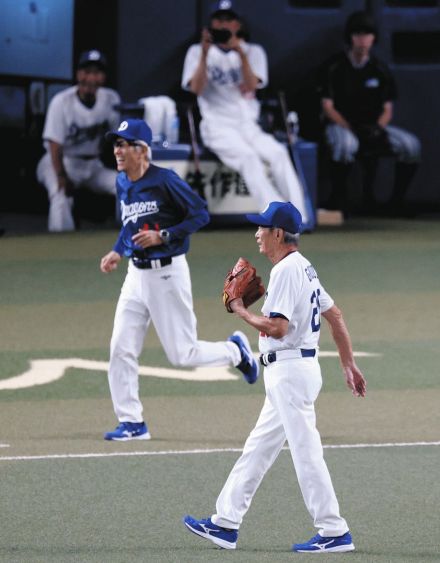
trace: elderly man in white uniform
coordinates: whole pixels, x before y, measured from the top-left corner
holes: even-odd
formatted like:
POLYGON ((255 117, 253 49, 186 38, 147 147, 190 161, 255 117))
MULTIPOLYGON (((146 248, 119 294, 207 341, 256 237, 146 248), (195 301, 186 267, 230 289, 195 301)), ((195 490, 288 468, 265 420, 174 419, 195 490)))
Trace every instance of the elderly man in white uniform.
POLYGON ((300 211, 305 221, 309 219, 307 213, 304 194, 290 159, 287 148, 261 129, 257 122, 260 108, 256 96, 256 90, 265 87, 268 82, 268 70, 267 59, 264 49, 259 45, 245 42, 241 37, 242 24, 238 15, 230 8, 231 2, 224 0, 219 3, 219 8, 211 16, 210 29, 203 29, 201 43, 192 45, 186 54, 182 79, 182 87, 196 94, 202 118, 200 132, 204 144, 219 157, 223 163, 241 174, 253 198, 261 210, 272 200, 292 201, 300 211), (269 180, 267 166, 273 182, 269 180))
POLYGON ((189 530, 225 549, 235 549, 240 525, 264 476, 274 462, 287 439, 304 501, 318 533, 307 542, 293 545, 294 552, 343 552, 355 550, 346 520, 340 515, 338 502, 324 458, 320 435, 316 427, 314 404, 320 391, 322 382, 318 353, 321 313, 329 324, 336 345, 347 384, 355 396, 365 396, 366 382, 354 360, 350 337, 340 310, 321 284, 316 271, 309 261, 298 251, 298 241, 301 224, 301 214, 291 203, 272 202, 262 214, 246 215, 249 221, 259 226, 255 237, 260 250, 273 264, 262 314, 258 316, 245 308, 241 299, 232 300, 231 307, 240 318, 259 331, 260 363, 265 366, 264 375, 266 398, 257 423, 245 444, 243 453, 234 466, 217 500, 216 512, 210 519, 198 520, 188 515, 183 520, 189 530))

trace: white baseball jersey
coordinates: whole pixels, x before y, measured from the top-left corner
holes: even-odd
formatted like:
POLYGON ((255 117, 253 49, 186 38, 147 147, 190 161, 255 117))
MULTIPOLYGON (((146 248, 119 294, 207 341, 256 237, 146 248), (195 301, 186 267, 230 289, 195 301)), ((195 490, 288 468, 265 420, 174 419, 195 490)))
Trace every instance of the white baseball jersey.
MULTIPOLYGON (((202 94, 198 96, 198 102, 202 118, 206 120, 220 120, 234 121, 248 119, 256 120, 259 115, 259 104, 254 94, 241 94, 240 85, 243 81, 242 74, 242 64, 239 54, 234 50, 226 52, 222 50, 216 45, 212 45, 209 49, 207 57, 207 63, 208 83, 202 94)), ((241 45, 248 59, 253 72, 260 79, 259 88, 266 87, 268 80, 268 67, 266 53, 260 45, 247 43, 242 40, 241 45)), ((186 90, 201 60, 202 48, 200 44, 194 44, 189 48, 185 59, 182 78, 182 87, 186 90)))
MULTIPOLYGON (((241 58, 235 50, 225 52, 213 44, 208 51, 206 64, 208 79, 206 86, 197 99, 201 115, 200 132, 204 145, 217 155, 225 165, 240 173, 250 193, 259 209, 263 209, 272 201, 290 201, 300 210, 305 224, 309 219, 304 193, 290 159, 287 149, 270 135, 264 132, 258 124, 260 108, 254 92, 243 94, 240 88, 243 81, 241 58)), ((259 78, 259 88, 266 87, 268 80, 267 58, 264 50, 260 45, 243 42, 241 44, 254 74, 259 78)), ((185 59, 182 80, 182 87, 187 90, 191 80, 200 62, 202 54, 201 44, 190 46, 185 59)))
POLYGON ((320 313, 328 310, 334 305, 334 301, 322 286, 314 268, 300 252, 296 251, 288 255, 274 266, 271 272, 265 301, 261 310, 264 316, 283 315, 289 322, 287 334, 283 338, 275 339, 260 332, 259 347, 261 354, 279 350, 304 348, 308 349, 317 348, 320 334, 320 313))
POLYGON ((54 96, 48 108, 43 134, 46 150, 50 140, 63 145, 64 156, 98 156, 100 151, 100 143, 105 132, 117 127, 119 122, 119 114, 113 107, 121 102, 118 92, 111 89, 102 87, 97 90, 95 104, 90 109, 81 103, 77 95, 78 86, 72 86, 54 96))
MULTIPOLYGON (((266 398, 256 424, 245 443, 243 453, 234 466, 216 502, 216 512, 210 519, 219 526, 235 529, 239 528, 263 477, 270 468, 287 441, 291 452, 296 474, 305 504, 313 520, 314 525, 322 536, 341 536, 348 531, 347 521, 340 515, 339 506, 328 469, 324 459, 321 439, 317 429, 314 403, 318 396, 322 385, 322 378, 317 354, 308 357, 298 356, 278 358, 264 368, 264 379, 266 398)), ((308 260, 296 251, 287 256, 272 268, 266 300, 262 309, 263 315, 281 314, 289 320, 288 334, 283 338, 277 339, 261 335, 259 341, 261 353, 284 349, 317 348, 320 328, 320 311, 327 311, 334 302, 321 285, 315 270, 308 260)))

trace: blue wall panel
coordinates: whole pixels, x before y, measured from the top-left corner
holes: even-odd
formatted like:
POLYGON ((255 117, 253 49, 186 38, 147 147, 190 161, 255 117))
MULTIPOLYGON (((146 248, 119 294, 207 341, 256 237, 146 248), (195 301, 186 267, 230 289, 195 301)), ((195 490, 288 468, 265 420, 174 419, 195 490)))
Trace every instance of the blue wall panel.
POLYGON ((2 0, 0 16, 0 42, 1 46, 0 65, 0 75, 27 76, 70 80, 72 75, 73 23, 73 0, 2 0))

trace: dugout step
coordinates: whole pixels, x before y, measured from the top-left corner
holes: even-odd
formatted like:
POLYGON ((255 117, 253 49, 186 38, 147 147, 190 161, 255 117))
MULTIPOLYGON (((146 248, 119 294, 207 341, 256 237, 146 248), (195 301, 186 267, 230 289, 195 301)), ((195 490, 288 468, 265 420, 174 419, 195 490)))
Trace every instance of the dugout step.
POLYGON ((317 214, 316 212, 317 220, 317 226, 342 226, 344 223, 344 217, 342 211, 336 210, 317 209, 317 214))

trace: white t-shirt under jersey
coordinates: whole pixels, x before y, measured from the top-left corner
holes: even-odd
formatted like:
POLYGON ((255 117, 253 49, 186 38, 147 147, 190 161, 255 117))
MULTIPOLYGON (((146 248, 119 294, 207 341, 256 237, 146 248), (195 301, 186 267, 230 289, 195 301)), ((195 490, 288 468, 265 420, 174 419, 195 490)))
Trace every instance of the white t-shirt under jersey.
POLYGON ((289 322, 287 335, 280 339, 276 339, 260 333, 259 347, 261 354, 279 350, 304 348, 309 349, 318 347, 320 332, 320 313, 328 310, 334 305, 334 301, 322 286, 315 270, 310 263, 300 252, 296 251, 288 255, 274 266, 271 272, 264 305, 261 310, 264 316, 269 317, 273 314, 280 314, 287 318, 289 322))
MULTIPOLYGON (((204 90, 198 97, 198 102, 202 118, 206 120, 219 120, 237 121, 249 119, 256 120, 259 115, 259 104, 254 94, 241 94, 240 85, 243 81, 241 68, 242 64, 239 54, 234 50, 224 51, 214 44, 208 50, 207 63, 208 83, 204 90)), ((259 88, 266 87, 268 80, 268 67, 266 53, 260 45, 247 43, 242 40, 241 45, 247 57, 253 72, 260 80, 259 88)), ((194 44, 189 48, 185 59, 182 78, 182 87, 186 90, 200 62, 202 51, 201 44, 194 44)))
POLYGON ((60 92, 52 99, 47 112, 43 133, 46 149, 49 147, 47 141, 50 140, 63 145, 63 151, 66 156, 84 155, 91 156, 98 156, 103 135, 108 131, 117 127, 119 123, 119 114, 113 107, 121 102, 118 92, 111 89, 102 87, 97 90, 95 105, 91 109, 82 104, 77 95, 77 86, 72 86, 60 92))

